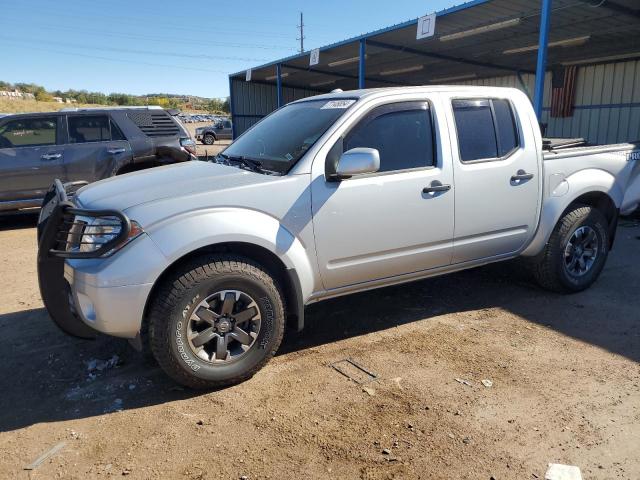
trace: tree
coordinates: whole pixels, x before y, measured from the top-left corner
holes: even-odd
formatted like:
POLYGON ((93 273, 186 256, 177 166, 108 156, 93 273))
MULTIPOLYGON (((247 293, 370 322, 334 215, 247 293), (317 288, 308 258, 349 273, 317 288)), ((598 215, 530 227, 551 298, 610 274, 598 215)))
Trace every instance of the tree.
POLYGON ((34 93, 35 99, 38 101, 45 102, 49 102, 53 101, 53 96, 47 92, 46 92, 43 87, 41 90, 39 89, 34 93))

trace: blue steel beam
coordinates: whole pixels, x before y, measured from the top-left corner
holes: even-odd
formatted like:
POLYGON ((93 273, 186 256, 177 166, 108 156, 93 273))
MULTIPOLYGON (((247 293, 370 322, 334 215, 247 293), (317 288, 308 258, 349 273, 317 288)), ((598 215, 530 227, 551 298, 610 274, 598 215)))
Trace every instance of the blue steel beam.
POLYGON ((409 53, 414 55, 432 58, 470 65, 507 71, 512 72, 522 71, 526 73, 532 73, 534 72, 504 65, 487 62, 478 61, 439 53, 422 51, 414 48, 391 44, 374 40, 366 40, 369 45, 385 49, 409 53))
POLYGON ((358 85, 359 89, 365 89, 366 69, 366 39, 362 38, 359 42, 359 66, 358 85))
POLYGON ((536 74, 534 96, 534 109, 539 122, 542 116, 544 97, 544 91, 545 77, 547 58, 547 51, 548 41, 551 19, 551 8, 552 0, 542 0, 542 6, 538 47, 536 74))
POLYGON ((236 128, 234 114, 235 111, 234 104, 233 79, 230 75, 229 80, 229 105, 232 124, 232 140, 234 140, 236 136, 236 128))
MULTIPOLYGON (((311 72, 335 77, 339 78, 359 80, 359 76, 350 74, 341 73, 323 69, 319 69, 314 67, 303 67, 287 64, 283 64, 283 67, 294 70, 311 72)), ((410 86, 410 83, 399 81, 393 81, 381 78, 368 76, 370 77, 365 77, 365 80, 375 82, 392 85, 401 85, 410 86)), ((299 85, 294 88, 308 88, 299 85)))
POLYGON ((279 62, 276 66, 276 78, 277 82, 276 86, 277 94, 277 107, 280 108, 283 104, 283 100, 282 77, 282 68, 280 63, 279 62))

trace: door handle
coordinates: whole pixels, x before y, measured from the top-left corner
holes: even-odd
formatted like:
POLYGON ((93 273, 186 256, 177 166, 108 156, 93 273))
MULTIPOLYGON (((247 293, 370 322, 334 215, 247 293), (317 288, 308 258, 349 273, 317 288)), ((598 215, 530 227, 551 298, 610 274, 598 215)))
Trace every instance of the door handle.
POLYGON ((520 183, 523 181, 532 179, 534 176, 534 174, 525 172, 524 170, 518 170, 516 174, 511 177, 511 182, 514 183, 520 183))
POLYGON ((432 182, 431 186, 423 188, 423 194, 434 194, 440 192, 445 192, 450 190, 451 189, 451 185, 447 184, 443 184, 437 181, 433 181, 435 182, 432 182))
POLYGON ((110 154, 118 154, 123 153, 127 150, 124 148, 112 148, 114 149, 109 149, 106 151, 110 154))
POLYGON ((53 160, 58 159, 62 157, 62 154, 58 153, 49 153, 47 154, 43 154, 40 158, 43 160, 53 160))

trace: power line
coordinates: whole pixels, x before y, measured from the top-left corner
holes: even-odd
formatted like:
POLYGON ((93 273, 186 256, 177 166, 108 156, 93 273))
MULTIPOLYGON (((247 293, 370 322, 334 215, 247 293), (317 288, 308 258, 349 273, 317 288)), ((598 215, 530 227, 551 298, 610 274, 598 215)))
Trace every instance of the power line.
POLYGON ((181 58, 188 58, 202 60, 227 60, 249 62, 255 62, 266 61, 269 59, 263 58, 251 58, 228 56, 220 56, 201 54, 192 54, 165 52, 158 52, 146 50, 138 50, 110 47, 106 47, 87 45, 83 45, 39 39, 25 39, 0 35, 0 39, 10 43, 29 43, 51 45, 55 45, 79 49, 86 49, 120 53, 147 55, 166 56, 181 58))
MULTIPOLYGON (((81 57, 121 63, 125 63, 137 65, 142 65, 167 68, 182 70, 189 70, 227 75, 229 72, 225 71, 178 65, 154 63, 142 61, 118 59, 107 57, 79 53, 45 48, 40 48, 39 52, 46 52, 77 57, 81 57)), ((18 48, 23 47, 20 44, 18 48)))
MULTIPOLYGON (((166 42, 176 44, 196 45, 202 47, 204 42, 200 39, 199 41, 183 39, 176 39, 175 36, 165 37, 116 32, 98 31, 94 29, 83 29, 79 27, 67 27, 58 25, 40 24, 31 23, 31 25, 43 29, 48 29, 65 31, 69 31, 75 33, 86 33, 96 37, 100 37, 104 36, 116 38, 123 38, 145 40, 149 40, 157 42, 166 42)), ((234 43, 214 41, 206 41, 207 45, 212 46, 219 46, 229 48, 251 48, 271 50, 290 50, 291 46, 278 45, 256 44, 234 43)), ((0 19, 0 23, 5 22, 12 25, 16 23, 6 16, 4 16, 0 19)))

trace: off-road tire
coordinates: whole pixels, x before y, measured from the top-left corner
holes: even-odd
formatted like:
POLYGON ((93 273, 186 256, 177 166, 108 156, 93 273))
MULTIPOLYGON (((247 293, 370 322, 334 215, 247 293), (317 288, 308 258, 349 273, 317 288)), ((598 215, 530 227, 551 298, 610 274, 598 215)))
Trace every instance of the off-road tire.
POLYGON ((208 145, 213 145, 215 142, 215 136, 211 134, 205 134, 203 137, 203 144, 208 145))
POLYGON ((597 209, 588 205, 576 204, 566 211, 556 225, 543 251, 531 260, 529 264, 531 272, 539 285, 548 290, 561 293, 572 293, 584 290, 593 284, 597 279, 605 265, 609 248, 609 233, 608 222, 602 213, 597 209), (590 270, 581 276, 572 276, 565 267, 564 251, 567 243, 576 230, 583 226, 589 226, 594 230, 598 239, 598 254, 590 270))
POLYGON ((285 328, 285 314, 283 296, 276 282, 264 268, 247 258, 233 255, 208 255, 194 259, 165 280, 153 297, 148 317, 148 338, 153 355, 163 370, 178 383, 194 389, 213 389, 240 383, 250 378, 274 356, 282 340, 285 328), (256 341, 242 357, 231 363, 217 365, 205 361, 193 353, 186 341, 184 325, 194 309, 202 299, 219 290, 239 289, 248 293, 255 299, 262 319, 256 341))

